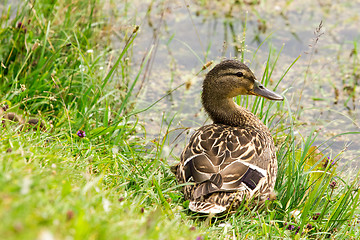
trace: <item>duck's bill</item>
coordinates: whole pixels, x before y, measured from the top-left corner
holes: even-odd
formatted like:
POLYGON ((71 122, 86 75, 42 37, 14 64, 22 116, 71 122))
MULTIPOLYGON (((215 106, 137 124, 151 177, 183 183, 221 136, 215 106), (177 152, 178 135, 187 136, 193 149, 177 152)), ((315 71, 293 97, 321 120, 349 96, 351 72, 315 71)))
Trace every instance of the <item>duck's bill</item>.
POLYGON ((260 83, 257 81, 255 81, 254 89, 251 91, 249 92, 253 95, 260 96, 270 100, 281 101, 284 99, 282 96, 266 88, 260 83))

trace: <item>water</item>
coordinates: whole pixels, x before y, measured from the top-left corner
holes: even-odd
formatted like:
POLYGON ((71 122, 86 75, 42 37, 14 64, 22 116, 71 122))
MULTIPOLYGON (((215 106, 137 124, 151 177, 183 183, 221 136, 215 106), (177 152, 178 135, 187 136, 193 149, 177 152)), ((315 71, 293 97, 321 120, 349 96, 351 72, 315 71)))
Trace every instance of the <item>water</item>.
MULTIPOLYGON (((264 3, 252 5, 234 6, 230 17, 226 17, 230 4, 220 2, 210 3, 204 6, 199 6, 192 2, 182 1, 170 1, 163 4, 155 2, 150 9, 149 4, 134 3, 129 5, 128 14, 134 14, 135 23, 140 25, 140 32, 135 42, 135 51, 133 59, 135 65, 139 63, 152 44, 154 44, 151 66, 146 72, 137 108, 141 109, 163 96, 170 90, 187 81, 188 89, 183 86, 161 101, 152 109, 138 116, 144 121, 149 136, 159 136, 161 125, 163 130, 174 116, 171 126, 173 140, 187 128, 193 129, 210 122, 201 108, 200 99, 201 83, 206 71, 196 76, 205 61, 211 60, 220 61, 222 57, 240 56, 239 49, 243 40, 244 23, 247 27, 245 42, 246 47, 245 60, 257 77, 261 78, 271 46, 275 53, 283 48, 272 77, 275 83, 295 59, 301 55, 300 58, 287 74, 280 86, 280 91, 288 90, 285 95, 293 111, 301 109, 301 114, 298 120, 303 125, 298 127, 299 136, 305 136, 313 129, 318 129, 319 135, 315 144, 319 144, 337 134, 345 132, 359 132, 360 106, 359 93, 360 63, 357 49, 360 37, 358 25, 360 18, 360 1, 320 1, 293 1, 288 4, 275 1, 263 1, 264 3), (252 58, 255 51, 257 51, 256 57, 252 58)), ((348 134, 331 139, 322 147, 325 152, 331 152, 333 158, 342 150, 346 150, 342 157, 344 163, 357 165, 360 156, 358 134, 348 134)), ((185 142, 183 133, 170 147, 176 156, 180 152, 185 142)))

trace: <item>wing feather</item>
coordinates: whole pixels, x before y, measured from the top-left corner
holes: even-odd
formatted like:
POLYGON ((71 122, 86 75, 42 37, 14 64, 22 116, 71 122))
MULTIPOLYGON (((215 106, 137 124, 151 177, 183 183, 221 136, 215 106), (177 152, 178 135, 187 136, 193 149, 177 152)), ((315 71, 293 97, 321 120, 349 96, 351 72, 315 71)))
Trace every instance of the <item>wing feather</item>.
POLYGON ((192 136, 189 143, 182 153, 180 164, 183 164, 183 168, 186 173, 182 175, 186 178, 179 182, 194 182, 196 186, 192 197, 196 199, 200 197, 214 192, 225 191, 234 191, 246 188, 254 189, 262 178, 266 177, 266 171, 272 157, 268 148, 262 140, 263 136, 255 128, 242 128, 218 124, 213 124, 199 128, 192 136))

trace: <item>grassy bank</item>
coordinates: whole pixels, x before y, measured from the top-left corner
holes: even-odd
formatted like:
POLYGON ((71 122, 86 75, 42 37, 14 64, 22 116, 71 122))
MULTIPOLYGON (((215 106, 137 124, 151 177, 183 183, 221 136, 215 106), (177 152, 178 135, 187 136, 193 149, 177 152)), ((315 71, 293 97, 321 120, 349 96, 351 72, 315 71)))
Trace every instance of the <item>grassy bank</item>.
MULTIPOLYGON (((307 136, 299 136, 297 132, 296 113, 292 113, 287 103, 277 104, 253 98, 239 100, 243 105, 247 105, 272 128, 278 150, 279 174, 276 186, 278 199, 268 203, 265 209, 249 209, 245 206, 235 214, 209 219, 194 214, 188 211, 164 153, 168 144, 167 135, 172 129, 171 120, 159 117, 156 121, 165 123, 156 137, 148 137, 142 123, 138 121, 135 90, 153 57, 151 50, 145 53, 141 63, 133 63, 134 40, 138 38, 138 27, 132 24, 131 17, 126 15, 126 9, 118 15, 125 21, 123 26, 116 26, 112 20, 103 10, 103 3, 99 1, 54 1, 39 0, 18 6, 14 16, 10 17, 11 9, 3 9, 0 21, 0 104, 3 121, 0 130, 0 216, 1 220, 0 235, 5 239, 217 239, 308 238, 358 239, 360 234, 357 215, 359 210, 358 176, 346 177, 337 172, 337 157, 323 154, 312 145, 317 135, 315 131, 307 136), (21 115, 25 122, 32 118, 36 118, 43 122, 46 129, 23 127, 20 121, 14 123, 3 118, 9 111, 21 115), (120 39, 116 49, 112 47, 111 38, 115 34, 120 39)), ((272 70, 276 65, 277 56, 270 56, 264 76, 264 83, 270 84, 272 70)))

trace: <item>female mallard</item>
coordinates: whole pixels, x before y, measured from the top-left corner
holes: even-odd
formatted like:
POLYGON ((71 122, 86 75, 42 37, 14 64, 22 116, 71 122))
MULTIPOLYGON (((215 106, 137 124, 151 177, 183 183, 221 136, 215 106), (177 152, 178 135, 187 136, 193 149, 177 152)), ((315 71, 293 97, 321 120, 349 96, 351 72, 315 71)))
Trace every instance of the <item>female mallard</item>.
POLYGON ((272 100, 283 100, 283 97, 267 89, 257 81, 251 70, 242 62, 235 60, 226 60, 218 64, 207 74, 203 83, 202 102, 204 108, 214 123, 200 128, 193 134, 181 155, 179 164, 175 166, 176 176, 179 183, 194 183, 183 186, 184 198, 190 200, 189 208, 193 211, 203 213, 220 213, 226 210, 236 209, 243 200, 258 197, 261 202, 271 196, 274 187, 277 171, 277 163, 273 139, 267 127, 251 112, 235 103, 232 98, 238 95, 256 95, 272 100))

